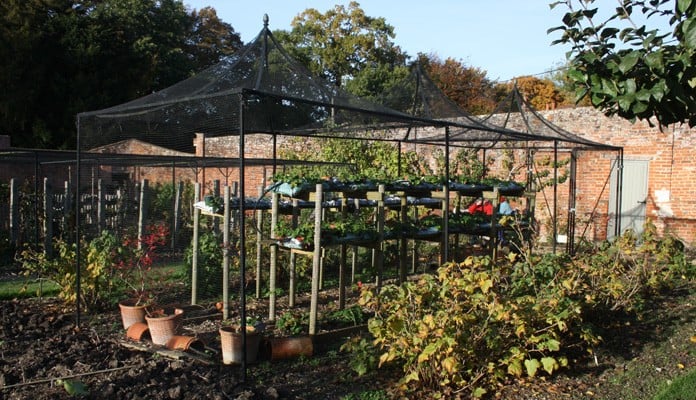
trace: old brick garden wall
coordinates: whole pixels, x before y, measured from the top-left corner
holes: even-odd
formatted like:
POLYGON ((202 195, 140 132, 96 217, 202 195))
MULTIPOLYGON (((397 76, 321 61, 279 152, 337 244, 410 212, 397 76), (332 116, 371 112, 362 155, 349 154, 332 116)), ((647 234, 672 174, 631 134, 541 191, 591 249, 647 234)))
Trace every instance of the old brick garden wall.
MULTIPOLYGON (((560 127, 585 138, 604 144, 624 147, 624 160, 648 160, 648 192, 646 217, 653 221, 661 232, 673 234, 681 238, 689 245, 696 245, 696 187, 691 183, 696 177, 696 131, 682 124, 660 128, 641 121, 633 123, 617 117, 608 117, 593 108, 581 107, 551 110, 540 112, 543 117, 560 127)), ((607 151, 578 151, 575 155, 577 162, 576 201, 576 236, 582 235, 591 240, 607 238, 607 221, 612 218, 609 194, 612 189, 609 180, 611 169, 618 153, 607 151)), ((237 157, 238 153, 239 137, 235 136, 204 139, 202 134, 195 139, 197 155, 237 157)), ((245 145, 246 157, 272 158, 272 138, 267 135, 247 135, 245 145)), ((245 182, 248 197, 256 195, 265 175, 271 177, 271 167, 248 167, 245 182)), ((537 216, 543 228, 553 208, 552 188, 547 188, 537 199, 537 216)), ((199 172, 199 181, 210 182, 214 179, 220 179, 223 184, 238 181, 237 170, 206 169, 204 180, 199 172)), ((559 224, 562 228, 568 212, 568 182, 557 187, 559 224)), ((523 153, 516 149, 514 157, 517 164, 513 178, 519 181, 526 180, 526 171, 522 165, 524 158, 523 153)), ((278 136, 277 148, 287 150, 290 146, 311 147, 309 141, 302 143, 278 136)), ((491 174, 496 176, 496 168, 500 168, 501 155, 489 150, 485 157, 495 161, 492 166, 491 174)), ((552 158, 552 152, 538 152, 534 159, 552 158)), ((428 153, 432 150, 426 146, 419 146, 417 151, 428 153)), ((570 156, 567 152, 558 156, 561 160, 570 156)))

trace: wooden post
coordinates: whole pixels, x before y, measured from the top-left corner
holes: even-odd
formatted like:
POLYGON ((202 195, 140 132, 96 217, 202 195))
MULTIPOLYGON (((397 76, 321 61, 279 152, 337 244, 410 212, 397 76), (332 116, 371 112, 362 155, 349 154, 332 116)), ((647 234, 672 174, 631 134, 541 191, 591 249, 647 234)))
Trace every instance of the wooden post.
POLYGON ((16 248, 19 246, 20 223, 19 208, 19 191, 17 179, 13 178, 10 181, 10 200, 9 198, 10 205, 9 214, 10 226, 11 242, 16 248))
POLYGON ((383 279, 384 253, 384 235, 385 213, 385 203, 384 199, 385 195, 385 185, 381 184, 378 188, 378 198, 377 213, 376 217, 377 221, 378 245, 377 249, 374 252, 374 262, 376 266, 376 274, 375 283, 377 287, 377 294, 380 291, 383 279))
POLYGON ((65 181, 64 184, 63 214, 62 223, 63 227, 62 232, 62 238, 71 244, 74 235, 68 235, 68 232, 71 232, 70 225, 71 218, 70 217, 73 211, 72 208, 71 197, 72 193, 69 181, 65 181))
POLYGON ((43 229, 44 237, 44 252, 47 258, 51 259, 53 255, 52 241, 53 237, 53 209, 52 192, 48 178, 44 178, 43 185, 44 199, 43 203, 44 213, 43 229))
MULTIPOLYGON (((346 281, 345 277, 346 273, 346 268, 347 246, 344 242, 340 245, 339 268, 339 310, 345 309, 346 285, 346 281)), ((347 209, 347 199, 343 193, 342 193, 340 198, 341 202, 341 216, 342 220, 346 220, 348 216, 347 209)))
MULTIPOLYGON (((197 302, 198 274, 199 239, 199 231, 200 209, 194 207, 193 212, 193 227, 192 250, 191 295, 191 304, 196 306, 197 302)), ((200 198, 201 184, 197 182, 194 187, 194 202, 197 202, 200 198)))
MULTIPOLYGON (((351 284, 355 282, 355 278, 356 272, 358 265, 358 254, 359 250, 358 246, 352 246, 351 270, 351 284)), ((356 217, 359 217, 360 213, 360 202, 358 198, 354 198, 354 205, 355 209, 356 217)))
POLYGON ((444 196, 442 206, 442 231, 440 249, 440 265, 441 265, 449 261, 449 221, 450 199, 449 184, 444 184, 442 189, 444 196))
MULTIPOLYGON (((319 272, 319 277, 318 288, 319 290, 323 290, 324 276, 324 261, 323 252, 322 252, 320 257, 319 272)), ((320 222, 324 221, 325 217, 325 210, 322 206, 320 214, 318 216, 318 220, 319 218, 320 222)), ((320 201, 323 201, 323 197, 322 195, 322 200, 320 201)))
MULTIPOLYGON (((256 297, 258 300, 261 296, 261 275, 262 277, 261 269, 262 247, 262 239, 263 239, 261 230, 263 226, 262 220, 263 216, 263 210, 257 208, 256 213, 256 268, 255 272, 256 292, 256 297)), ((260 202, 263 195, 263 186, 261 186, 258 193, 259 193, 258 198, 260 202)))
POLYGON ((105 199, 103 187, 103 182, 100 177, 97 182, 97 223, 98 231, 101 232, 105 227, 105 215, 104 211, 105 209, 104 205, 105 199))
MULTIPOLYGON (((289 307, 295 307, 296 291, 296 254, 293 252, 291 252, 289 258, 289 292, 288 303, 289 307)), ((300 212, 298 199, 292 199, 292 218, 291 223, 293 228, 297 228, 299 217, 299 212, 300 212)))
MULTIPOLYGON (((407 245, 408 241, 406 237, 399 238, 399 283, 402 284, 406 281, 407 277, 406 265, 407 261, 407 245)), ((408 221, 408 216, 407 212, 408 210, 407 197, 405 193, 400 196, 400 219, 401 223, 405 225, 408 221)))
POLYGON ((223 192, 223 202, 224 206, 223 223, 223 274, 222 278, 223 298, 223 320, 227 320, 229 317, 229 272, 230 258, 229 254, 230 242, 230 218, 231 214, 230 207, 230 187, 225 185, 223 192))
MULTIPOLYGON (((277 275, 277 265, 278 251, 276 243, 272 243, 270 246, 270 256, 269 279, 269 321, 275 321, 276 313, 276 297, 277 275)), ((275 192, 272 195, 271 229, 270 227, 271 238, 276 238, 276 228, 278 212, 278 208, 279 194, 275 192)))
POLYGON ((181 204, 183 193, 184 187, 184 183, 181 181, 177 184, 174 202, 173 223, 173 229, 171 233, 171 247, 173 251, 175 249, 179 231, 180 230, 181 208, 181 204))
POLYGON ((146 206, 148 202, 148 180, 143 178, 140 190, 139 210, 138 223, 138 249, 142 249, 142 239, 145 233, 146 222, 147 216, 147 211, 146 206))
POLYGON ((313 257, 311 291, 309 323, 309 335, 315 335, 317 332, 317 323, 318 301, 321 255, 321 233, 322 213, 323 189, 322 184, 316 184, 315 207, 314 247, 313 257))
MULTIPOLYGON (((212 195, 216 198, 220 198, 220 180, 214 180, 213 183, 213 191, 212 195)), ((214 216, 212 217, 213 221, 213 231, 216 235, 219 234, 219 218, 214 216)), ((230 226, 226 226, 226 230, 228 227, 230 226)))

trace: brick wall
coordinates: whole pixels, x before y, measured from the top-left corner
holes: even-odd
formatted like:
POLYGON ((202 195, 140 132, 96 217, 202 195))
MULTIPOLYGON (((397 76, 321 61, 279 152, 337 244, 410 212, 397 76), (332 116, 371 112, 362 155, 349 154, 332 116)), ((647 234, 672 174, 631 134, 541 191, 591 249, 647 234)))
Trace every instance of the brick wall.
MULTIPOLYGON (((584 107, 550 110, 539 113, 547 119, 558 126, 587 139, 624 148, 624 160, 649 160, 647 215, 657 226, 660 232, 668 232, 676 235, 692 245, 696 242, 696 187, 690 182, 696 178, 696 131, 684 125, 674 125, 660 129, 641 121, 633 123, 617 117, 607 117, 593 108, 584 107)), ((618 153, 606 151, 578 151, 577 155, 576 209, 576 236, 582 235, 591 240, 607 238, 607 222, 610 218, 609 194, 612 189, 609 180, 612 163, 618 153)), ((204 150, 202 144, 203 136, 196 138, 197 155, 238 157, 239 138, 235 136, 205 139, 204 150)), ((272 138, 268 135, 246 135, 245 157, 272 158, 272 138)), ((267 178, 272 174, 270 166, 262 167, 247 167, 246 180, 247 196, 256 196, 265 171, 267 178)), ((553 189, 548 187, 537 198, 537 215, 542 227, 549 226, 546 222, 553 209, 553 189)), ((238 182, 238 171, 234 168, 223 171, 207 168, 204 180, 199 174, 199 181, 209 182, 219 178, 223 183, 238 182)), ((568 196, 568 182, 557 187, 559 224, 563 225, 569 209, 568 196)), ((515 165, 511 178, 520 181, 526 180, 526 169, 524 165, 524 151, 514 150, 515 165)), ((501 177, 502 151, 485 151, 485 157, 492 162, 491 175, 501 177)), ((277 147, 285 149, 299 144, 289 138, 278 136, 277 147)), ((432 151, 432 147, 419 145, 417 149, 420 154, 428 156, 432 151)), ((553 157, 552 153, 538 152, 534 158, 553 157)), ((560 154, 560 160, 569 154, 560 154)), ((404 151, 414 147, 405 146, 404 151)))
MULTIPOLYGON (((660 231, 675 234, 692 246, 696 241, 696 188, 692 183, 696 176, 696 131, 683 124, 677 124, 662 128, 640 121, 633 123, 617 117, 607 117, 593 108, 579 108, 563 109, 541 112, 543 116, 555 124, 583 137, 602 143, 624 147, 624 160, 648 160, 648 184, 647 215, 657 226, 660 231)), ((600 188, 598 179, 606 175, 610 160, 603 154, 583 154, 583 163, 578 165, 578 196, 593 197, 600 188)), ((606 212, 609 204, 602 203, 600 211, 606 212)))

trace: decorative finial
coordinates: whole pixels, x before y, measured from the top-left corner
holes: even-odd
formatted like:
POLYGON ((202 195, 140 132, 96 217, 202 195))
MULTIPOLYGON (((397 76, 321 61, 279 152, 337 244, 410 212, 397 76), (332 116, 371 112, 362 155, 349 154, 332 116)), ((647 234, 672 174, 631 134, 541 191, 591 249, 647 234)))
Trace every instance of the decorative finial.
POLYGON ((268 14, 264 14, 263 18, 264 28, 267 28, 268 27, 269 19, 268 14))

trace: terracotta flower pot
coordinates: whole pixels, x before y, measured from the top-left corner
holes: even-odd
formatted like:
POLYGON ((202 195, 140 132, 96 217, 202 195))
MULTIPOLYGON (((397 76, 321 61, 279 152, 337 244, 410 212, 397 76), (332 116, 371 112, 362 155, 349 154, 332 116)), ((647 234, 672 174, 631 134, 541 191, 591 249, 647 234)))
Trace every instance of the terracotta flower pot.
POLYGON ((201 341, 196 337, 191 336, 187 336, 175 335, 170 338, 167 342, 166 347, 171 350, 177 350, 186 351, 191 349, 196 351, 201 352, 205 351, 205 347, 202 341, 201 341))
POLYGON ((125 330, 129 330, 130 326, 138 322, 145 323, 146 305, 136 305, 136 300, 129 299, 119 302, 119 306, 121 314, 122 323, 125 330))
MULTIPOLYGON (((222 358, 224 364, 241 364, 243 355, 242 340, 243 338, 238 326, 225 326, 220 328, 222 358)), ((246 345, 246 362, 251 363, 256 362, 260 345, 261 335, 254 327, 247 326, 246 345)))
POLYGON ((183 310, 178 309, 172 314, 165 314, 161 316, 145 316, 149 329, 153 344, 158 345, 165 346, 169 339, 176 335, 180 329, 182 316, 183 316, 183 310))
POLYGON ((291 337, 285 337, 269 338, 264 340, 263 349, 265 356, 269 359, 274 361, 293 358, 302 356, 311 357, 313 353, 313 342, 311 337, 307 336, 293 336, 291 337))
POLYGON ((129 327, 126 333, 127 338, 136 341, 142 341, 145 337, 149 337, 149 329, 148 325, 144 322, 136 322, 129 327))

